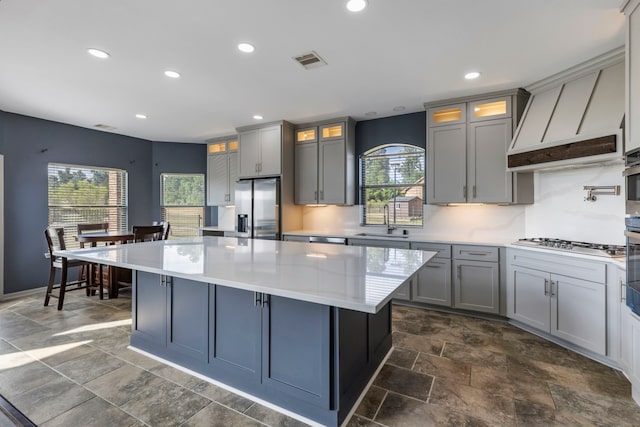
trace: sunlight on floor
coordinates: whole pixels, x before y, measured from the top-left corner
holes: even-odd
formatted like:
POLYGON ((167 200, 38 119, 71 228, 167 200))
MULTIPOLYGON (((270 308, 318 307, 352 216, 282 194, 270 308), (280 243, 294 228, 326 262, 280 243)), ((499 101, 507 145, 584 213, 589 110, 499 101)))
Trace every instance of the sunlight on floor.
POLYGON ((82 326, 77 328, 55 334, 53 336, 61 336, 68 335, 76 333, 92 331, 117 327, 122 326, 131 325, 132 321, 131 319, 126 319, 122 320, 109 322, 105 322, 89 325, 82 326))
POLYGON ((26 353, 18 352, 0 355, 0 371, 23 366, 36 361, 83 345, 92 342, 91 340, 77 342, 29 350, 26 353))

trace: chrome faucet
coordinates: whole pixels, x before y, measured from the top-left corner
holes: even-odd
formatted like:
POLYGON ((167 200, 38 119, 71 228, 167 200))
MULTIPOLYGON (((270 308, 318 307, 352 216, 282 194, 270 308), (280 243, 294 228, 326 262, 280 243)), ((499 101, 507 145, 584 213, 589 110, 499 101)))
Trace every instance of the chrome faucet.
POLYGON ((392 231, 396 229, 396 227, 392 227, 390 224, 388 203, 386 203, 383 208, 383 224, 387 226, 387 234, 392 234, 392 231))

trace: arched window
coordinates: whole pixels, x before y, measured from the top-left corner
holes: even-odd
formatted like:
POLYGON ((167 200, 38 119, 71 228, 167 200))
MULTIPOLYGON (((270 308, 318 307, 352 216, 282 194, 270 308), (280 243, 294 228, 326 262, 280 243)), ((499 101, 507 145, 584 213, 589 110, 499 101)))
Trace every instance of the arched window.
POLYGON ((410 145, 402 144, 387 144, 370 150, 360 157, 360 167, 361 177, 360 186, 363 209, 362 225, 381 225, 386 224, 399 227, 423 226, 423 208, 425 189, 425 153, 424 149, 410 145))

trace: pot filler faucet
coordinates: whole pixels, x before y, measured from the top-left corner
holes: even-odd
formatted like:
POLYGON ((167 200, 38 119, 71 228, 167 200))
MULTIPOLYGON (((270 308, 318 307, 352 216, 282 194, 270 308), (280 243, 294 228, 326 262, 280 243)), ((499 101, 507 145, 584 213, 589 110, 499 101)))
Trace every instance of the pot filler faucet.
POLYGON ((389 214, 389 210, 388 203, 384 205, 383 210, 383 222, 387 227, 387 234, 392 234, 392 231, 396 229, 396 227, 392 227, 390 223, 389 214))

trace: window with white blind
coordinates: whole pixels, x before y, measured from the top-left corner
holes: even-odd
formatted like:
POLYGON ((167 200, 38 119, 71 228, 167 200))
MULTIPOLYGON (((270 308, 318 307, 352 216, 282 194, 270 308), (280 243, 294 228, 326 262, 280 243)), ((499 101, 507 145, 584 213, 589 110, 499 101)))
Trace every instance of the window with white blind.
POLYGON ((205 192, 205 178, 204 174, 172 174, 166 173, 161 175, 161 216, 162 220, 170 223, 170 237, 196 236, 199 235, 199 227, 203 226, 204 218, 205 192))
POLYGON ((52 163, 48 163, 48 222, 49 226, 63 227, 65 231, 65 242, 68 248, 74 248, 79 246, 74 237, 77 233, 77 223, 108 223, 111 231, 128 229, 127 174, 126 170, 52 163))
POLYGON ((425 150, 414 146, 402 144, 391 144, 377 147, 367 152, 360 157, 360 166, 361 180, 360 184, 362 211, 362 225, 383 225, 387 220, 390 225, 399 227, 422 226, 425 182, 425 150))

